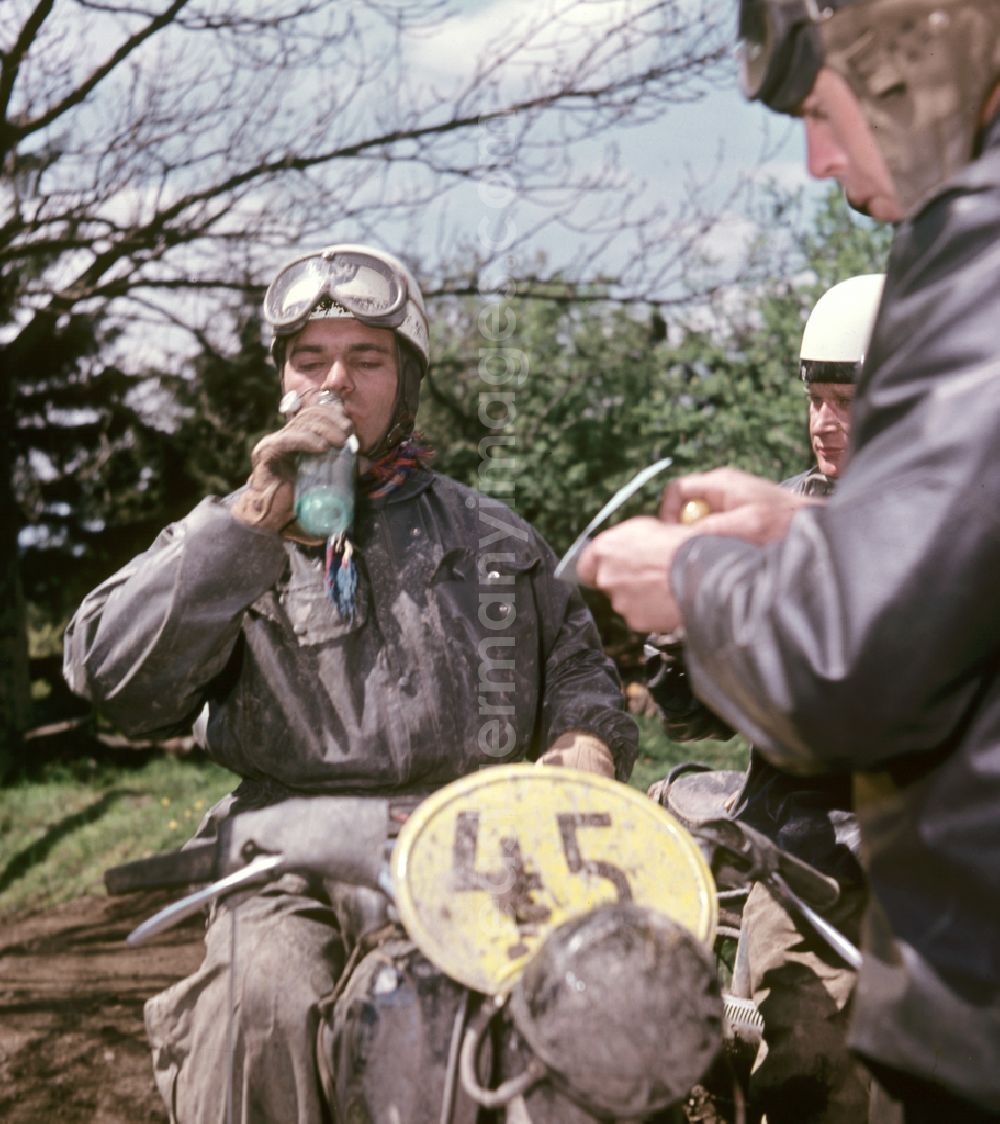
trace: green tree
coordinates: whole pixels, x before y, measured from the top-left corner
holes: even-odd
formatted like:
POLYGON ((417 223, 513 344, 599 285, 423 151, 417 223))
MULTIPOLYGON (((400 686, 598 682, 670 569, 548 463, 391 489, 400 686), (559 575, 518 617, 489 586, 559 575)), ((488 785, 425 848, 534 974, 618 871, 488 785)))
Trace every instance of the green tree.
MULTIPOLYGON (((25 594, 37 635, 46 643, 42 656, 53 656, 63 624, 87 590, 149 545, 166 522, 182 517, 206 494, 225 494, 239 486, 249 473, 249 452, 258 437, 277 426, 278 379, 262 342, 258 302, 254 300, 221 335, 234 341, 224 348, 202 335, 200 351, 178 372, 147 370, 134 377, 100 361, 109 343, 96 324, 82 316, 71 317, 65 330, 45 336, 43 362, 31 364, 27 355, 21 357, 37 375, 22 372, 16 382, 22 423, 15 436, 15 493, 22 509, 34 512, 31 526, 21 535, 20 554, 25 594)), ((73 702, 57 691, 35 704, 34 722, 58 720, 73 702)))
POLYGON ((813 294, 816 298, 838 281, 859 274, 885 271, 893 235, 893 227, 888 224, 879 224, 860 217, 845 206, 842 191, 832 187, 825 194, 811 221, 801 232, 801 250, 807 264, 816 277, 813 294))
MULTIPOLYGON (((891 232, 850 218, 834 191, 813 214, 800 209, 796 197, 772 195, 760 244, 751 248, 751 259, 766 279, 740 290, 722 292, 695 312, 675 311, 667 323, 660 309, 621 305, 610 299, 610 287, 568 285, 557 276, 547 277, 545 302, 513 295, 497 300, 454 302, 436 318, 434 367, 424 394, 419 425, 438 450, 436 467, 510 503, 562 553, 617 487, 654 460, 670 455, 675 474, 728 464, 780 481, 810 464, 805 401, 796 371, 803 324, 816 298, 832 284, 851 274, 884 270, 891 232), (779 222, 788 239, 781 259, 762 257, 779 222)), ((659 484, 652 483, 622 510, 622 516, 655 510, 659 484)), ((606 640, 612 625, 606 611, 598 610, 606 640)))
POLYGON ((148 369, 134 376, 99 361, 108 342, 85 317, 70 318, 68 331, 45 339, 45 360, 36 379, 22 373, 18 381, 22 422, 16 439, 17 467, 15 475, 19 504, 35 514, 29 533, 21 536, 27 598, 52 621, 63 620, 89 588, 150 543, 166 521, 180 518, 206 494, 226 494, 246 480, 252 444, 277 424, 278 379, 262 342, 260 316, 255 304, 237 315, 232 331, 233 346, 224 348, 201 336, 201 350, 177 373, 148 369))
POLYGON ((224 495, 243 484, 249 475, 251 450, 259 439, 282 423, 276 409, 280 395, 280 379, 262 341, 262 324, 258 299, 251 295, 233 317, 233 331, 225 336, 232 341, 223 347, 212 343, 203 333, 199 338, 201 349, 182 376, 161 380, 182 412, 173 438, 185 465, 179 486, 165 499, 170 518, 179 518, 205 494, 224 495))
MULTIPOLYGON (((0 774, 13 753, 26 715, 24 604, 16 551, 20 529, 42 517, 46 527, 28 530, 28 541, 52 540, 47 528, 67 499, 39 511, 18 501, 13 475, 19 463, 11 436, 21 425, 18 379, 68 370, 45 346, 73 333, 77 316, 101 322, 101 340, 118 339, 116 359, 88 353, 87 363, 107 369, 105 415, 84 417, 80 429, 104 426, 93 464, 133 499, 140 508, 153 498, 158 456, 167 464, 172 450, 160 440, 171 407, 156 401, 142 428, 125 422, 121 409, 148 408, 151 392, 113 381, 177 363, 166 354, 191 354, 191 341, 167 338, 176 325, 200 331, 238 306, 248 275, 259 280, 289 246, 378 237, 388 223, 417 230, 427 211, 477 184, 494 192, 493 211, 507 213, 501 198, 538 200, 545 192, 560 192, 548 221, 572 229, 598 198, 597 244, 616 225, 642 233, 651 216, 638 214, 613 173, 591 175, 592 142, 619 126, 698 96, 721 70, 729 34, 711 3, 580 6, 567 0, 544 0, 488 35, 459 72, 420 72, 417 60, 436 40, 439 53, 469 22, 437 0, 259 0, 251 5, 238 0, 5 0, 0 25, 0 350, 0 431, 6 439, 0 466, 0 647, 6 671, 0 702, 0 774), (155 344, 165 357, 123 360, 155 344), (565 147, 554 160, 552 129, 565 147)), ((35 479, 17 483, 23 497, 41 496, 35 479)), ((539 229, 535 220, 522 224, 523 238, 539 229)))

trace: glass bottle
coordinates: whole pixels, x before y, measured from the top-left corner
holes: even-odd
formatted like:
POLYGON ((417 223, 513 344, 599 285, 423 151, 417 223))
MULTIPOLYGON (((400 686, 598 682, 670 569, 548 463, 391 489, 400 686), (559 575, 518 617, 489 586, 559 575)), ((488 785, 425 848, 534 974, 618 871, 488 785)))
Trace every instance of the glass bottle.
MULTIPOLYGON (((349 529, 353 520, 355 463, 358 444, 357 435, 351 434, 342 448, 330 448, 326 453, 317 455, 304 454, 299 457, 295 491, 295 512, 297 521, 304 531, 312 536, 326 538, 339 536, 349 529)), ((315 405, 322 406, 336 401, 336 396, 327 390, 319 395, 315 405)))

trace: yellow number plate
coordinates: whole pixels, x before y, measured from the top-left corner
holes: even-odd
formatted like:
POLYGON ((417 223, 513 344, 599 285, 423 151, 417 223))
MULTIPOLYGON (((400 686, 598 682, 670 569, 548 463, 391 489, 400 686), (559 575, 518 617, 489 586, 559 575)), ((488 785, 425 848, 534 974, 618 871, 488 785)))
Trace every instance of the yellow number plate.
POLYGON ((393 853, 392 870, 400 916, 412 939, 441 970, 470 987, 489 994, 505 993, 513 985, 530 955, 549 931, 567 919, 604 902, 630 901, 657 909, 687 927, 706 943, 713 941, 717 917, 713 878, 694 839, 664 808, 623 784, 576 770, 520 764, 491 768, 450 784, 423 802, 401 830, 393 853))

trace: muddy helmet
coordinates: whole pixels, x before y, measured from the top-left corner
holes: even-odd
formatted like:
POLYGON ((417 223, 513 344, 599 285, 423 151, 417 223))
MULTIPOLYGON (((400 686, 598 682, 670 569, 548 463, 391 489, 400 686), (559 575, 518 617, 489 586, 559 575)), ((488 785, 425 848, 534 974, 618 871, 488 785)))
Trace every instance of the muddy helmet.
POLYGON ((271 352, 279 371, 283 368, 288 341, 311 320, 353 318, 370 326, 392 329, 396 337, 399 378, 392 416, 387 430, 374 449, 364 451, 373 457, 397 445, 412 432, 419 401, 420 384, 429 366, 429 341, 428 318, 421 290, 412 272, 395 256, 377 248, 361 244, 340 243, 294 258, 279 269, 264 295, 263 316, 273 332, 271 352))
POLYGON ((761 101, 779 112, 795 114, 811 90, 821 66, 833 70, 843 78, 857 98, 885 160, 905 214, 911 214, 925 198, 976 155, 983 105, 1000 77, 1000 4, 995 0, 739 0, 739 30, 742 86, 747 98, 761 101))
POLYGON ((800 350, 800 374, 804 383, 855 383, 862 367, 879 306, 884 282, 884 274, 865 274, 846 279, 826 291, 815 304, 805 324, 800 350))
POLYGON ((567 921, 548 935, 510 994, 510 1011, 513 1022, 558 1089, 598 1116, 641 1117, 682 1100, 705 1072, 723 1044, 723 1005, 711 953, 690 931, 656 910, 629 903, 605 905, 567 921), (600 1011, 600 1024, 594 1025, 595 1013, 600 1011))

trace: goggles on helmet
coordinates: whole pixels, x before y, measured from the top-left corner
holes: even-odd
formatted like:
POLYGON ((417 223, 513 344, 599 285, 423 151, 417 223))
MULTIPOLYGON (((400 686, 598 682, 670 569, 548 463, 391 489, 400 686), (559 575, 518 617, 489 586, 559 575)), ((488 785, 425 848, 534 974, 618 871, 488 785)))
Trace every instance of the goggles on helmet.
POLYGON ((406 278, 388 263, 366 252, 333 248, 296 259, 281 269, 266 291, 263 304, 264 316, 277 335, 287 335, 300 330, 325 298, 359 321, 374 327, 399 328, 406 316, 408 289, 406 278))
POLYGON ((738 32, 741 87, 747 99, 761 101, 778 112, 795 113, 812 88, 822 63, 823 53, 818 26, 833 14, 831 5, 820 6, 817 0, 740 0, 738 32))

